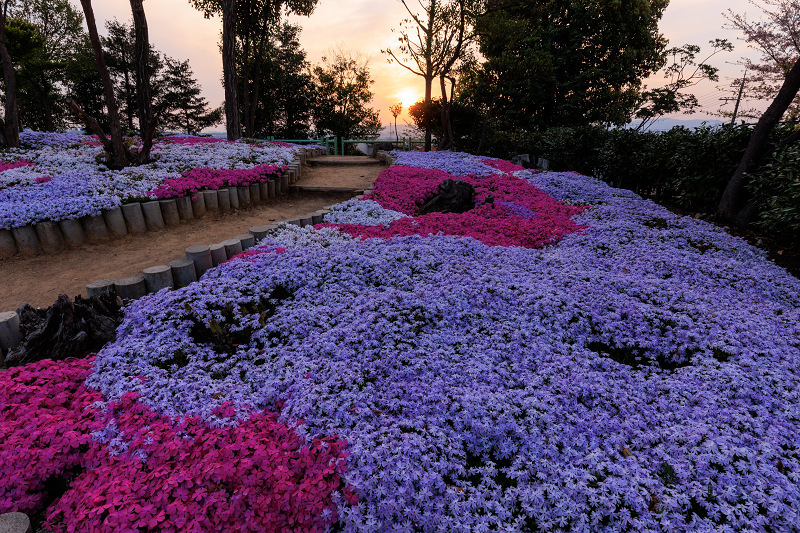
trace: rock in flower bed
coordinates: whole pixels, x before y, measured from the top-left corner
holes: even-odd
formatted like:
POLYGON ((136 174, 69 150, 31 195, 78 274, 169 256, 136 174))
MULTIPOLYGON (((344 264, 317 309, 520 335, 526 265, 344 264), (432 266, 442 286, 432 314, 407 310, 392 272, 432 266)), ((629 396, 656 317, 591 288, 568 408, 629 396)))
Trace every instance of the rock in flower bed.
MULTIPOLYGON (((46 511, 52 527, 67 529, 66 517, 78 514, 119 531, 145 508, 139 527, 173 527, 195 482, 174 454, 179 435, 192 450, 205 442, 194 431, 240 435, 247 442, 254 423, 293 454, 305 444, 313 458, 291 479, 315 479, 322 464, 331 465, 320 490, 309 493, 311 527, 351 531, 792 531, 800 521, 800 375, 800 282, 764 259, 763 253, 703 222, 677 216, 632 194, 573 173, 532 173, 503 162, 447 153, 411 157, 385 172, 368 198, 340 205, 318 228, 282 226, 257 247, 208 272, 198 284, 149 296, 131 306, 117 336, 75 382, 79 394, 91 394, 95 411, 81 407, 87 459, 69 491, 46 511), (494 209, 483 204, 469 212, 487 227, 444 220, 434 226, 413 212, 421 196, 438 178, 473 181, 481 203, 481 187, 495 195, 494 209), (541 238, 501 240, 508 219, 541 223, 541 238), (117 472, 149 496, 146 505, 113 484, 117 472), (171 482, 153 482, 148 473, 176 472, 171 482), (401 222, 429 232, 387 232, 401 222), (404 179, 410 193, 391 185, 404 179)), ((203 477, 237 503, 248 487, 252 446, 223 444, 220 453, 229 475, 203 477)), ((251 498, 236 508, 250 518, 275 511, 274 500, 251 498)), ((205 490, 188 498, 211 516, 228 513, 205 490)), ((30 482, 14 494, 34 498, 45 489, 30 482)), ((1 418, 0 430, 17 439, 20 428, 1 418)), ((281 471, 277 462, 256 472, 281 471)), ((287 503, 292 520, 303 514, 287 503)), ((42 419, 33 408, 27 418, 42 419)))
POLYGON ((109 170, 99 159, 104 150, 92 137, 70 134, 23 132, 20 138, 24 148, 4 151, 0 155, 0 229, 19 227, 43 221, 56 221, 100 214, 105 209, 110 209, 127 202, 190 195, 202 189, 209 190, 261 182, 280 175, 295 156, 298 148, 284 143, 250 144, 243 142, 234 143, 208 138, 184 136, 161 137, 153 147, 153 163, 118 170, 109 170))

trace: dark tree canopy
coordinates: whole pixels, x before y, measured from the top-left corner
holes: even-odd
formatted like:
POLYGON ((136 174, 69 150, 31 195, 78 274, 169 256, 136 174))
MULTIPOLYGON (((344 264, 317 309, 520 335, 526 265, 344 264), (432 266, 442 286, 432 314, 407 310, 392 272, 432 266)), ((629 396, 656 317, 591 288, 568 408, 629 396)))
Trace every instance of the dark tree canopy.
POLYGON ((201 96, 201 89, 194 76, 188 61, 180 61, 164 56, 162 61, 163 67, 157 74, 157 80, 154 86, 154 108, 159 117, 160 127, 166 130, 177 130, 192 134, 200 133, 203 129, 222 122, 222 109, 209 110, 207 100, 201 96))
POLYGON ((314 67, 312 73, 315 86, 315 96, 313 110, 313 120, 317 135, 333 135, 348 138, 376 137, 381 127, 378 112, 366 106, 372 101, 373 93, 369 90, 373 82, 366 61, 341 49, 336 49, 329 52, 320 64, 314 67))
MULTIPOLYGON (((62 104, 65 86, 69 84, 69 65, 75 61, 81 47, 84 43, 85 33, 82 27, 83 15, 67 0, 22 0, 10 9, 12 26, 29 25, 38 33, 37 42, 24 44, 22 52, 12 51, 11 56, 19 72, 18 87, 18 105, 22 127, 50 131, 67 127, 68 118, 62 104)), ((11 46, 16 47, 13 41, 19 37, 13 31, 9 36, 11 46)))
POLYGON ((305 52, 300 45, 301 26, 283 22, 271 31, 259 63, 252 64, 251 74, 258 77, 259 87, 259 97, 253 112, 253 134, 258 137, 273 136, 279 138, 294 139, 307 137, 310 129, 313 85, 305 52))
POLYGON ((205 14, 206 18, 217 15, 221 16, 223 22, 222 41, 223 83, 225 90, 225 109, 226 129, 229 140, 238 139, 242 132, 242 117, 247 134, 252 135, 255 129, 254 117, 257 104, 259 100, 259 83, 260 75, 258 71, 269 36, 270 27, 279 21, 283 12, 306 16, 311 14, 318 0, 189 0, 191 5, 205 14), (242 67, 238 69, 237 47, 242 67), (251 73, 251 65, 255 62, 255 73, 251 73))
POLYGON ((666 39, 659 33, 657 25, 669 0, 553 0, 546 2, 532 2, 517 0, 499 0, 488 3, 487 11, 477 19, 477 32, 481 51, 487 60, 483 66, 497 112, 514 125, 529 128, 543 128, 591 123, 626 124, 634 110, 643 79, 660 68, 665 62, 666 39))

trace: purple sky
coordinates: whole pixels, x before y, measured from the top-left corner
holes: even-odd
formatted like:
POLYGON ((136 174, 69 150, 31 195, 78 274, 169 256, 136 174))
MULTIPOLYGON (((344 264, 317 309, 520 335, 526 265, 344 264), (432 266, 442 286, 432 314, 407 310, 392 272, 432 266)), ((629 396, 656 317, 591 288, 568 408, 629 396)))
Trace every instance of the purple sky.
MULTIPOLYGON (((312 63, 319 61, 326 50, 337 44, 361 53, 370 59, 371 72, 375 81, 373 107, 380 110, 383 123, 390 122, 389 106, 402 100, 405 108, 423 95, 423 81, 396 64, 388 64, 380 50, 396 43, 396 35, 391 31, 404 16, 405 11, 399 0, 321 0, 310 18, 295 18, 303 27, 301 42, 312 63)), ((221 61, 218 45, 221 23, 219 19, 207 20, 185 0, 152 0, 145 3, 152 44, 175 59, 189 59, 195 74, 202 86, 205 96, 213 106, 221 105, 223 98, 221 83, 221 61)), ((721 28, 726 23, 722 13, 728 9, 757 16, 757 10, 746 0, 672 0, 660 24, 661 30, 674 46, 689 43, 704 45, 716 37, 729 38, 736 46, 734 53, 716 56, 711 62, 722 70, 720 84, 707 83, 697 86, 694 91, 706 110, 717 110, 720 96, 728 96, 717 89, 728 90, 731 80, 741 73, 741 67, 735 64, 745 54, 753 55, 738 38, 738 32, 721 28)), ((94 10, 99 24, 114 17, 127 21, 130 17, 130 3, 125 0, 94 0, 94 10)), ((686 118, 713 118, 703 113, 686 118)), ((659 80, 652 80, 650 84, 657 85, 659 80)), ((78 8, 80 2, 72 0, 78 8)))

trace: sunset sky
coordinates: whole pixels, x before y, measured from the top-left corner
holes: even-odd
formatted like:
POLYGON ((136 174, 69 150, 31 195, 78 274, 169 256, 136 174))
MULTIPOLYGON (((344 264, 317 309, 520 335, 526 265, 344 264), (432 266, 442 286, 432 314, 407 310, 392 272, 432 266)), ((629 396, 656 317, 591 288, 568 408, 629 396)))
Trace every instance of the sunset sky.
MULTIPOLYGON (((303 27, 301 42, 311 63, 318 62, 326 50, 338 43, 369 58, 372 75, 375 80, 372 107, 380 111, 382 121, 387 125, 392 119, 388 107, 400 101, 406 107, 423 96, 423 80, 395 64, 389 64, 379 50, 395 45, 397 37, 392 31, 404 17, 405 11, 399 0, 321 0, 310 18, 292 18, 303 27)), ((185 0, 151 0, 145 2, 151 41, 157 49, 177 59, 188 59, 211 105, 216 106, 222 104, 221 61, 218 45, 221 22, 218 18, 207 20, 185 0)), ((738 32, 721 28, 726 22, 722 14, 729 8, 755 17, 759 12, 746 0, 672 0, 660 24, 661 30, 674 46, 687 43, 706 45, 709 40, 720 37, 733 41, 736 47, 733 53, 717 56, 711 62, 721 69, 720 84, 706 83, 695 88, 695 94, 707 110, 718 109, 718 98, 724 95, 717 88, 726 89, 743 68, 735 64, 745 54, 754 55, 738 38, 738 32)), ((114 17, 126 21, 131 17, 129 0, 94 0, 94 11, 99 24, 114 17)), ((688 118, 709 118, 699 114, 688 118)), ((80 9, 78 0, 71 1, 80 9)), ((650 83, 657 86, 657 79, 650 83)))

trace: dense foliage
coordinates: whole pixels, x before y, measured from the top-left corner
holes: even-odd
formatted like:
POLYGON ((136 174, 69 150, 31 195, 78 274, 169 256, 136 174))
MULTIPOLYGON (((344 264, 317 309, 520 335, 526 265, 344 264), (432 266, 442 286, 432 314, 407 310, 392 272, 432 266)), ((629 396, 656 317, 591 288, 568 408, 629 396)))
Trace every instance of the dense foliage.
POLYGON ((254 135, 260 138, 271 137, 286 139, 303 139, 308 137, 311 126, 311 115, 314 87, 305 51, 300 46, 300 26, 287 23, 282 23, 271 28, 262 54, 254 59, 252 76, 258 79, 260 90, 260 100, 254 110, 254 135))
MULTIPOLYGON (((572 170, 599 177, 616 187, 624 187, 644 196, 700 213, 714 213, 725 186, 738 165, 753 129, 746 125, 691 128, 677 127, 665 132, 640 132, 629 129, 608 129, 596 127, 553 128, 541 133, 530 133, 519 130, 489 130, 484 143, 486 153, 501 157, 510 157, 514 154, 525 153, 548 160, 552 170, 572 170)), ((782 146, 780 142, 793 132, 792 126, 785 126, 774 131, 771 138, 773 151, 753 175, 749 185, 758 213, 755 220, 757 226, 780 238, 798 241, 800 237, 800 200, 796 192, 798 175, 796 171, 798 149, 796 145, 782 146)))
POLYGON ((668 0, 630 0, 611 2, 596 0, 560 0, 533 3, 516 0, 487 1, 486 13, 478 18, 477 33, 481 52, 487 60, 482 66, 484 91, 487 95, 486 105, 513 126, 531 129, 542 129, 555 126, 572 126, 589 123, 624 124, 628 122, 637 104, 642 81, 664 65, 666 41, 657 26, 668 0))
POLYGON ((369 71, 367 59, 339 47, 328 51, 322 62, 312 69, 312 76, 315 87, 312 113, 315 136, 334 135, 343 139, 360 139, 377 136, 381 126, 378 112, 368 106, 374 96, 370 88, 374 82, 369 71))

